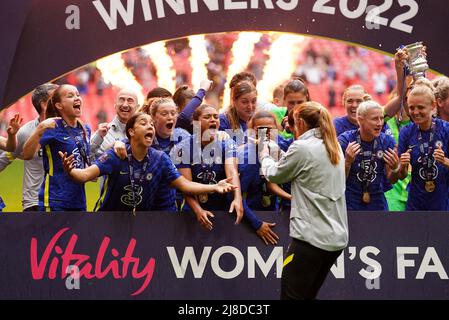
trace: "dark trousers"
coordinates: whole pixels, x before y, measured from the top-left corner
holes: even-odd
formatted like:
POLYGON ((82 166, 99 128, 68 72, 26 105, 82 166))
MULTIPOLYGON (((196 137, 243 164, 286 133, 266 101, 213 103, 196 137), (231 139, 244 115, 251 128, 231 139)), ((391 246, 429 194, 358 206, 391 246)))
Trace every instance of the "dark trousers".
POLYGON ((324 282, 329 271, 333 264, 343 250, 333 251, 326 251, 313 246, 306 242, 295 239, 293 239, 289 246, 282 273, 281 284, 281 300, 311 300, 316 298, 319 290, 324 282))

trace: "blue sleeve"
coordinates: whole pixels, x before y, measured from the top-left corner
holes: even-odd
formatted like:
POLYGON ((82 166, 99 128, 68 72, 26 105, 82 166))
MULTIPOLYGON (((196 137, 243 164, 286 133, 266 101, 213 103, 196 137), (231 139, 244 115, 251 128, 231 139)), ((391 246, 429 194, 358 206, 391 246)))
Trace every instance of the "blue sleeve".
POLYGON ((100 172, 100 176, 112 174, 115 170, 115 168, 120 167, 120 163, 121 161, 119 157, 115 154, 114 150, 109 150, 100 155, 99 157, 93 164, 97 166, 99 168, 100 172))
POLYGON ((392 131, 390 127, 387 123, 388 122, 385 122, 383 128, 384 129, 382 129, 385 134, 394 138, 392 131))
POLYGON ((337 119, 334 119, 333 124, 335 128, 337 136, 340 136, 343 132, 342 128, 341 127, 339 118, 335 118, 337 119))
POLYGON ((90 141, 92 130, 89 124, 87 124, 84 126, 87 133, 87 138, 88 142, 90 141))
POLYGON ((227 118, 226 112, 219 115, 220 124, 219 129, 221 131, 225 131, 227 129, 231 129, 231 127, 228 119, 227 118))
POLYGON ((242 202, 244 211, 244 215, 245 219, 247 219, 253 229, 256 231, 260 228, 263 222, 257 216, 248 206, 245 199, 242 199, 242 202))
POLYGON ((227 140, 223 141, 223 145, 225 157, 225 159, 236 157, 237 157, 237 147, 235 141, 231 139, 225 139, 227 140))
POLYGON ((396 143, 395 142, 394 138, 390 135, 387 134, 386 137, 386 145, 387 149, 389 148, 394 149, 396 143))
POLYGON ((293 138, 289 138, 287 139, 283 137, 280 135, 278 135, 278 144, 281 150, 285 152, 287 152, 287 151, 289 147, 293 142, 293 138))
POLYGON ((410 130, 410 127, 405 127, 400 131, 399 135, 398 150, 398 156, 400 157, 402 153, 406 152, 408 148, 408 139, 410 130))
POLYGON ((444 139, 445 140, 447 144, 446 147, 449 148, 449 122, 443 121, 442 122, 443 126, 443 130, 441 130, 445 133, 443 133, 444 139))
POLYGON ((56 137, 56 129, 47 129, 43 134, 40 139, 40 143, 41 147, 43 147, 48 144, 50 144, 52 140, 56 137))
POLYGON ((342 133, 342 134, 338 136, 338 142, 340 143, 343 153, 345 154, 346 149, 349 143, 349 141, 346 134, 344 133, 342 133))
POLYGON ((239 165, 240 183, 241 193, 248 192, 250 184, 254 180, 253 178, 256 174, 259 175, 259 166, 255 164, 242 164, 244 165, 239 165))
POLYGON ((200 106, 207 92, 203 89, 199 89, 197 93, 189 102, 181 112, 178 117, 176 126, 182 128, 188 131, 191 124, 194 111, 200 106))
POLYGON ((167 155, 164 152, 161 157, 161 169, 163 173, 163 176, 165 180, 169 184, 180 177, 181 175, 178 171, 175 166, 167 155))

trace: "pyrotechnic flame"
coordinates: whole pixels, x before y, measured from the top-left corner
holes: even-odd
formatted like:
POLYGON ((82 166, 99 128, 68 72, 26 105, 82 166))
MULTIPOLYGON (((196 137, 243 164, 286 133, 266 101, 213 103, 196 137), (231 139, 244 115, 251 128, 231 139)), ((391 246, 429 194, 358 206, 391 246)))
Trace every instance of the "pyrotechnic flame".
POLYGON ((166 89, 173 93, 176 89, 176 72, 174 69, 172 58, 169 56, 165 42, 161 41, 147 45, 141 47, 151 60, 156 68, 157 81, 157 85, 166 89))
POLYGON ((278 35, 274 33, 269 36, 271 36, 272 42, 268 54, 269 58, 265 65, 263 72, 264 75, 262 80, 258 82, 258 100, 267 102, 272 100, 272 95, 273 91, 277 86, 290 79, 297 66, 297 57, 305 47, 307 40, 304 36, 287 34, 278 35))
POLYGON ((252 32, 241 32, 238 38, 233 44, 231 54, 231 63, 228 69, 226 79, 225 88, 223 96, 223 108, 220 109, 220 111, 224 111, 226 107, 228 107, 230 103, 230 92, 229 83, 233 76, 238 73, 246 70, 247 67, 254 52, 254 48, 255 44, 259 41, 262 36, 262 33, 252 32))
POLYGON ((195 90, 199 90, 200 82, 203 80, 208 79, 208 71, 206 66, 210 60, 206 47, 206 41, 204 35, 189 36, 189 44, 191 48, 191 55, 190 59, 192 70, 192 86, 195 90))
POLYGON ((125 65, 125 63, 121 56, 121 53, 117 53, 101 59, 96 62, 96 66, 101 72, 103 78, 105 82, 117 87, 121 89, 126 88, 131 89, 136 92, 138 96, 138 100, 140 105, 144 102, 143 87, 136 79, 132 73, 125 65))

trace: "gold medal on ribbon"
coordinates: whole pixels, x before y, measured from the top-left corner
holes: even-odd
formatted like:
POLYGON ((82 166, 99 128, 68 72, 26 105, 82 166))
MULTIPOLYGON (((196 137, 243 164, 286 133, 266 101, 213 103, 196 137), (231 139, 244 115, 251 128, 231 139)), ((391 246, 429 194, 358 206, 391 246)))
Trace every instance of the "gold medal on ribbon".
POLYGON ((198 197, 200 203, 206 203, 208 200, 208 195, 206 194, 200 194, 198 197))
POLYGON ((262 206, 266 208, 267 206, 268 208, 271 204, 271 200, 270 196, 263 196, 262 201, 262 206))
POLYGON ((435 188, 435 182, 433 181, 426 181, 425 184, 425 190, 430 193, 433 192, 434 192, 435 188))
POLYGON ((368 204, 370 203, 370 193, 368 192, 363 192, 363 194, 362 199, 363 203, 368 204))

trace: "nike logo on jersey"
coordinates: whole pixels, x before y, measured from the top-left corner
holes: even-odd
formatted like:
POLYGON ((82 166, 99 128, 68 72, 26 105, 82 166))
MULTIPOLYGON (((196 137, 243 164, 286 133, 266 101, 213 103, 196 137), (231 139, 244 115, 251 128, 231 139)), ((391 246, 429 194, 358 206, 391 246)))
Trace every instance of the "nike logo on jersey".
POLYGON ((71 138, 69 137, 63 137, 63 141, 64 139, 65 141, 71 138))

